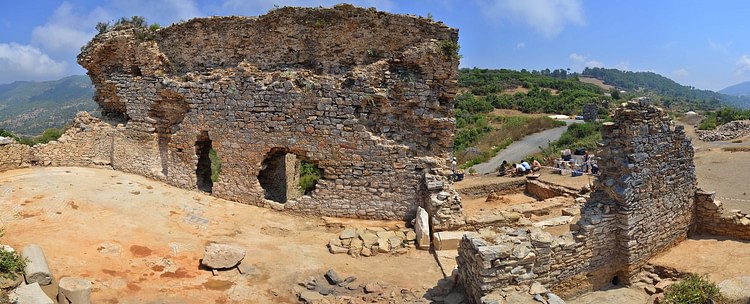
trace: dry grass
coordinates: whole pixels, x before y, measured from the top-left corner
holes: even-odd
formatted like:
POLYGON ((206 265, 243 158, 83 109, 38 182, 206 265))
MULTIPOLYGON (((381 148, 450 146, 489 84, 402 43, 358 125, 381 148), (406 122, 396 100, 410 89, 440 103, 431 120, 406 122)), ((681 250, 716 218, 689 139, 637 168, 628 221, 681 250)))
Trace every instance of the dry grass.
POLYGON ((750 152, 750 146, 740 146, 738 147, 726 147, 722 148, 723 151, 732 152, 750 152))
POLYGON ((613 86, 605 84, 600 80, 595 78, 585 77, 579 77, 579 81, 581 82, 588 83, 596 85, 605 90, 609 90, 613 88, 613 86))

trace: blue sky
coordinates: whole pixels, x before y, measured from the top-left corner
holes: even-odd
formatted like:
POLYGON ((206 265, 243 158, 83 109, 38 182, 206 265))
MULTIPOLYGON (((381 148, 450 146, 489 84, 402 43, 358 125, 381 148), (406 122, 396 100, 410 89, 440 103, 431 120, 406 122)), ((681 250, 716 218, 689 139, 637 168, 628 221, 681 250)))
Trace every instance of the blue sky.
MULTIPOLYGON (((750 10, 750 1, 738 0, 713 1, 695 0, 625 1, 605 0, 593 1, 571 0, 407 0, 365 0, 348 2, 361 7, 375 7, 383 11, 433 17, 459 30, 463 67, 524 69, 569 68, 573 71, 581 71, 585 66, 615 68, 633 71, 652 71, 697 88, 716 90, 750 79, 750 22, 746 21, 750 10)), ((20 80, 49 80, 86 72, 74 62, 78 51, 95 33, 95 23, 136 15, 145 16, 148 22, 166 25, 195 17, 218 15, 263 15, 275 6, 331 6, 341 1, 306 0, 212 0, 114 0, 94 1, 80 0, 58 1, 40 0, 36 1, 4 1, 0 15, 0 84, 20 80)))

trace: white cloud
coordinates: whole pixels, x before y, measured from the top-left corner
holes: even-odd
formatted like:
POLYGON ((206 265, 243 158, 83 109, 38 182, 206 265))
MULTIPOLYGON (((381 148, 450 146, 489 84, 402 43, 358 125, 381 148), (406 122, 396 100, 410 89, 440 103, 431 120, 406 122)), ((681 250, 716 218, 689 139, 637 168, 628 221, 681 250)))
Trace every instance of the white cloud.
POLYGON ((95 34, 94 25, 99 21, 106 21, 110 15, 101 8, 96 8, 86 15, 77 14, 71 4, 67 2, 63 2, 55 11, 44 25, 35 27, 32 32, 32 44, 44 47, 47 51, 69 54, 73 54, 78 52, 81 46, 88 42, 95 34))
POLYGON ((579 65, 583 67, 592 67, 590 68, 598 67, 600 68, 605 66, 603 62, 596 60, 589 60, 588 56, 581 55, 576 53, 572 53, 569 55, 569 59, 573 60, 577 65, 579 65))
POLYGON ((583 56, 575 53, 571 53, 568 57, 574 61, 582 63, 583 62, 586 60, 586 56, 583 56))
POLYGON ((738 66, 736 74, 742 74, 745 72, 750 71, 750 57, 747 55, 742 55, 740 59, 736 62, 737 68, 738 66))
POLYGON ((0 83, 6 83, 18 80, 50 80, 59 78, 66 75, 66 70, 67 64, 64 62, 57 62, 44 53, 39 49, 29 45, 20 45, 16 43, 0 43, 0 83))
POLYGON ((613 67, 619 70, 625 71, 629 71, 631 69, 629 68, 630 62, 626 60, 618 63, 613 67))
POLYGON ((672 71, 672 75, 680 77, 685 77, 690 75, 689 71, 688 70, 684 68, 682 68, 672 71))
POLYGON ((708 45, 709 49, 720 52, 726 53, 729 49, 733 43, 734 42, 725 42, 727 43, 716 42, 712 40, 708 40, 708 45))
POLYGON ((492 20, 508 20, 514 22, 521 22, 532 28, 547 37, 554 37, 564 30, 567 24, 584 25, 585 21, 581 0, 500 0, 496 1, 484 0, 476 0, 479 5, 486 16, 492 20))
POLYGON ((521 43, 517 43, 516 47, 519 49, 525 48, 525 46, 526 46, 524 42, 519 42, 521 43))

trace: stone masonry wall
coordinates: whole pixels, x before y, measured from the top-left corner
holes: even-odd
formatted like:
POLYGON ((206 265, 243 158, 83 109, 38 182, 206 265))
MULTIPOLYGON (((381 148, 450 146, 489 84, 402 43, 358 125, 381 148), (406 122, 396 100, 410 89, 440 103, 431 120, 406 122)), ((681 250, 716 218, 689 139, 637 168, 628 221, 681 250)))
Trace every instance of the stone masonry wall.
MULTIPOLYGON (((390 14, 340 4, 332 9, 280 8, 260 17, 218 17, 195 19, 155 31, 121 27, 96 36, 82 51, 78 58, 97 88, 95 99, 105 114, 122 120, 125 126, 112 135, 110 162, 113 168, 161 180, 182 188, 197 189, 198 142, 209 142, 222 162, 221 176, 211 187, 212 195, 240 202, 289 210, 305 214, 384 219, 410 219, 418 206, 430 204, 431 191, 424 185, 427 173, 445 171, 452 149, 454 127, 453 98, 457 89, 456 30, 424 18, 390 14), (324 174, 313 192, 297 199, 277 202, 265 198, 265 190, 258 179, 264 159, 279 151, 292 154, 321 168, 324 174)), ((454 211, 443 214, 457 213, 451 202, 436 208, 454 211)))
POLYGON ((605 192, 610 200, 602 200, 603 204, 609 205, 623 227, 619 232, 619 247, 624 254, 625 264, 636 272, 651 257, 685 239, 694 219, 695 210, 694 195, 696 188, 696 179, 693 158, 694 152, 690 139, 685 135, 683 126, 673 124, 661 109, 649 105, 649 100, 645 98, 627 102, 615 111, 614 122, 604 124, 602 131, 602 145, 597 154, 602 160, 598 162, 603 172, 600 176, 597 191, 605 192))
POLYGON ((603 139, 596 154, 603 173, 594 183, 594 190, 582 208, 581 217, 568 234, 555 238, 543 231, 503 228, 504 233, 487 235, 467 234, 461 241, 458 260, 460 279, 473 299, 478 303, 482 297, 511 285, 541 283, 562 295, 571 295, 604 287, 615 279, 627 284, 648 259, 686 238, 695 221, 695 178, 692 145, 681 128, 672 124, 662 110, 648 105, 648 99, 629 101, 615 111, 614 122, 605 124, 602 131, 603 139))
POLYGON ((737 210, 728 213, 721 202, 716 199, 716 192, 707 192, 699 189, 695 194, 695 198, 697 207, 697 215, 696 213, 697 225, 696 232, 701 233, 706 233, 717 236, 722 236, 750 240, 750 215, 737 210))

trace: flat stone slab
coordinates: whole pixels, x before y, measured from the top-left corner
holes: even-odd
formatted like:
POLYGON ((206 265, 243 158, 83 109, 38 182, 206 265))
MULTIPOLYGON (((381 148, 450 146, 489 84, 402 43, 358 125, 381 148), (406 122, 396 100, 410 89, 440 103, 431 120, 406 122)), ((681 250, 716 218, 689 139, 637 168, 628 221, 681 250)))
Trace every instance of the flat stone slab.
POLYGON ((541 221, 531 224, 535 227, 540 228, 556 226, 564 225, 569 224, 573 221, 574 217, 572 216, 559 216, 561 217, 557 217, 542 221, 541 221))
POLYGON ((443 231, 434 233, 433 238, 433 245, 435 248, 435 250, 454 250, 458 248, 458 245, 463 236, 467 232, 463 231, 443 231))

